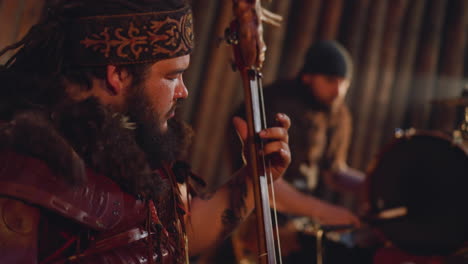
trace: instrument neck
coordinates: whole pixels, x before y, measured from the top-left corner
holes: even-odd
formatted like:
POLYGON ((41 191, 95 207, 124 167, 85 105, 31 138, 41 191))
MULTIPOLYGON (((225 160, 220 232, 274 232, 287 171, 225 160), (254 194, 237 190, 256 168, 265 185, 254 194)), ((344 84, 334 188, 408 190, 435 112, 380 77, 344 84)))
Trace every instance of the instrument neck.
POLYGON ((248 140, 247 144, 248 152, 248 163, 251 171, 255 201, 255 211, 257 218, 257 224, 259 256, 259 263, 266 264, 272 264, 276 263, 276 254, 275 241, 273 231, 273 226, 270 208, 269 191, 268 182, 271 181, 267 171, 268 163, 260 152, 263 147, 263 143, 258 134, 267 127, 262 88, 261 81, 261 75, 257 70, 251 69, 244 69, 242 74, 244 85, 246 118, 248 127, 248 140))

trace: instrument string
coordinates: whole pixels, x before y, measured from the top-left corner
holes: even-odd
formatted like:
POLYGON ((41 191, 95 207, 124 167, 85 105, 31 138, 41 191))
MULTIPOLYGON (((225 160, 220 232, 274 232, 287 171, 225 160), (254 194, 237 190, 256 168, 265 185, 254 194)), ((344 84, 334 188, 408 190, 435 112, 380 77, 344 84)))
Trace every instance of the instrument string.
MULTIPOLYGON (((278 256, 277 256, 280 264, 282 264, 281 249, 281 244, 279 234, 279 229, 277 211, 275 193, 273 182, 273 176, 271 170, 268 170, 268 181, 270 182, 270 186, 271 200, 273 204, 273 214, 274 230, 276 230, 276 238, 275 247, 277 247, 278 251, 278 256)), ((261 74, 258 74, 257 78, 259 79, 258 81, 259 97, 263 123, 263 127, 267 127, 266 111, 265 110, 263 90, 261 79, 262 78, 261 74)), ((267 168, 271 168, 271 162, 268 160, 267 168)), ((270 216, 271 218, 271 213, 270 216)))

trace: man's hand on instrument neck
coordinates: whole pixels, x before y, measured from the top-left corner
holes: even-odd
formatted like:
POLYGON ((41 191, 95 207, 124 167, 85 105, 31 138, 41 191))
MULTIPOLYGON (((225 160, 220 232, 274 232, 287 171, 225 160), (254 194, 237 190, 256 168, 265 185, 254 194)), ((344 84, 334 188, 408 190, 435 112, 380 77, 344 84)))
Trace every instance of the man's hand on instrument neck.
MULTIPOLYGON (((265 129, 259 133, 260 138, 266 142, 262 150, 262 154, 270 160, 270 170, 274 179, 276 179, 282 176, 291 162, 291 155, 289 147, 289 141, 288 130, 291 124, 290 120, 288 116, 280 113, 276 115, 276 126, 265 129)), ((245 146, 247 138, 247 125, 245 121, 238 117, 234 117, 233 122, 238 134, 245 146)))

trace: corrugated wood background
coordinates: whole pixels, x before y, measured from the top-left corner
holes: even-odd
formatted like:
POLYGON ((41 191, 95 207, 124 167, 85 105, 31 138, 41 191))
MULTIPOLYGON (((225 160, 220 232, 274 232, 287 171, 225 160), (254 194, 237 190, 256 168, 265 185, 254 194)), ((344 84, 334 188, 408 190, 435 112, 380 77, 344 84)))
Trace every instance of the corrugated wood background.
MULTIPOLYGON (((336 39, 348 48, 354 60, 354 79, 347 98, 354 118, 354 133, 349 159, 351 165, 361 169, 365 168, 369 161, 390 138, 395 128, 442 129, 446 131, 453 129, 457 121, 455 108, 433 104, 433 100, 453 98, 459 96, 468 83, 467 64, 468 0, 358 0, 354 1, 336 0, 273 0, 263 4, 270 10, 283 16, 283 25, 279 28, 265 25, 265 38, 268 49, 264 71, 264 84, 268 84, 279 78, 293 78, 303 63, 303 56, 309 44, 318 39, 336 39)), ((193 125, 197 133, 190 158, 194 171, 205 178, 210 184, 216 184, 229 178, 224 154, 226 129, 231 113, 242 102, 242 92, 239 75, 231 70, 231 49, 220 40, 232 17, 230 0, 193 0, 194 22, 197 42, 192 58, 190 69, 185 73, 185 80, 190 92, 190 97, 178 115, 193 125)), ((0 48, 19 39, 38 18, 44 0, 0 0, 0 48)))

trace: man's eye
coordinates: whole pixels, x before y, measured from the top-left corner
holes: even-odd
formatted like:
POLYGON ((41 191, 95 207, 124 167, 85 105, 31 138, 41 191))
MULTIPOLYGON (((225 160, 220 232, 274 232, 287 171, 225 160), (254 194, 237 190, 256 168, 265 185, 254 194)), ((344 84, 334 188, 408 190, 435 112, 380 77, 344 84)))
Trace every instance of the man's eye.
POLYGON ((331 83, 335 83, 339 81, 338 78, 331 76, 332 77, 327 77, 327 82, 331 84, 331 83))
POLYGON ((169 80, 173 81, 177 80, 180 76, 180 74, 175 74, 177 75, 168 75, 166 78, 169 80))

